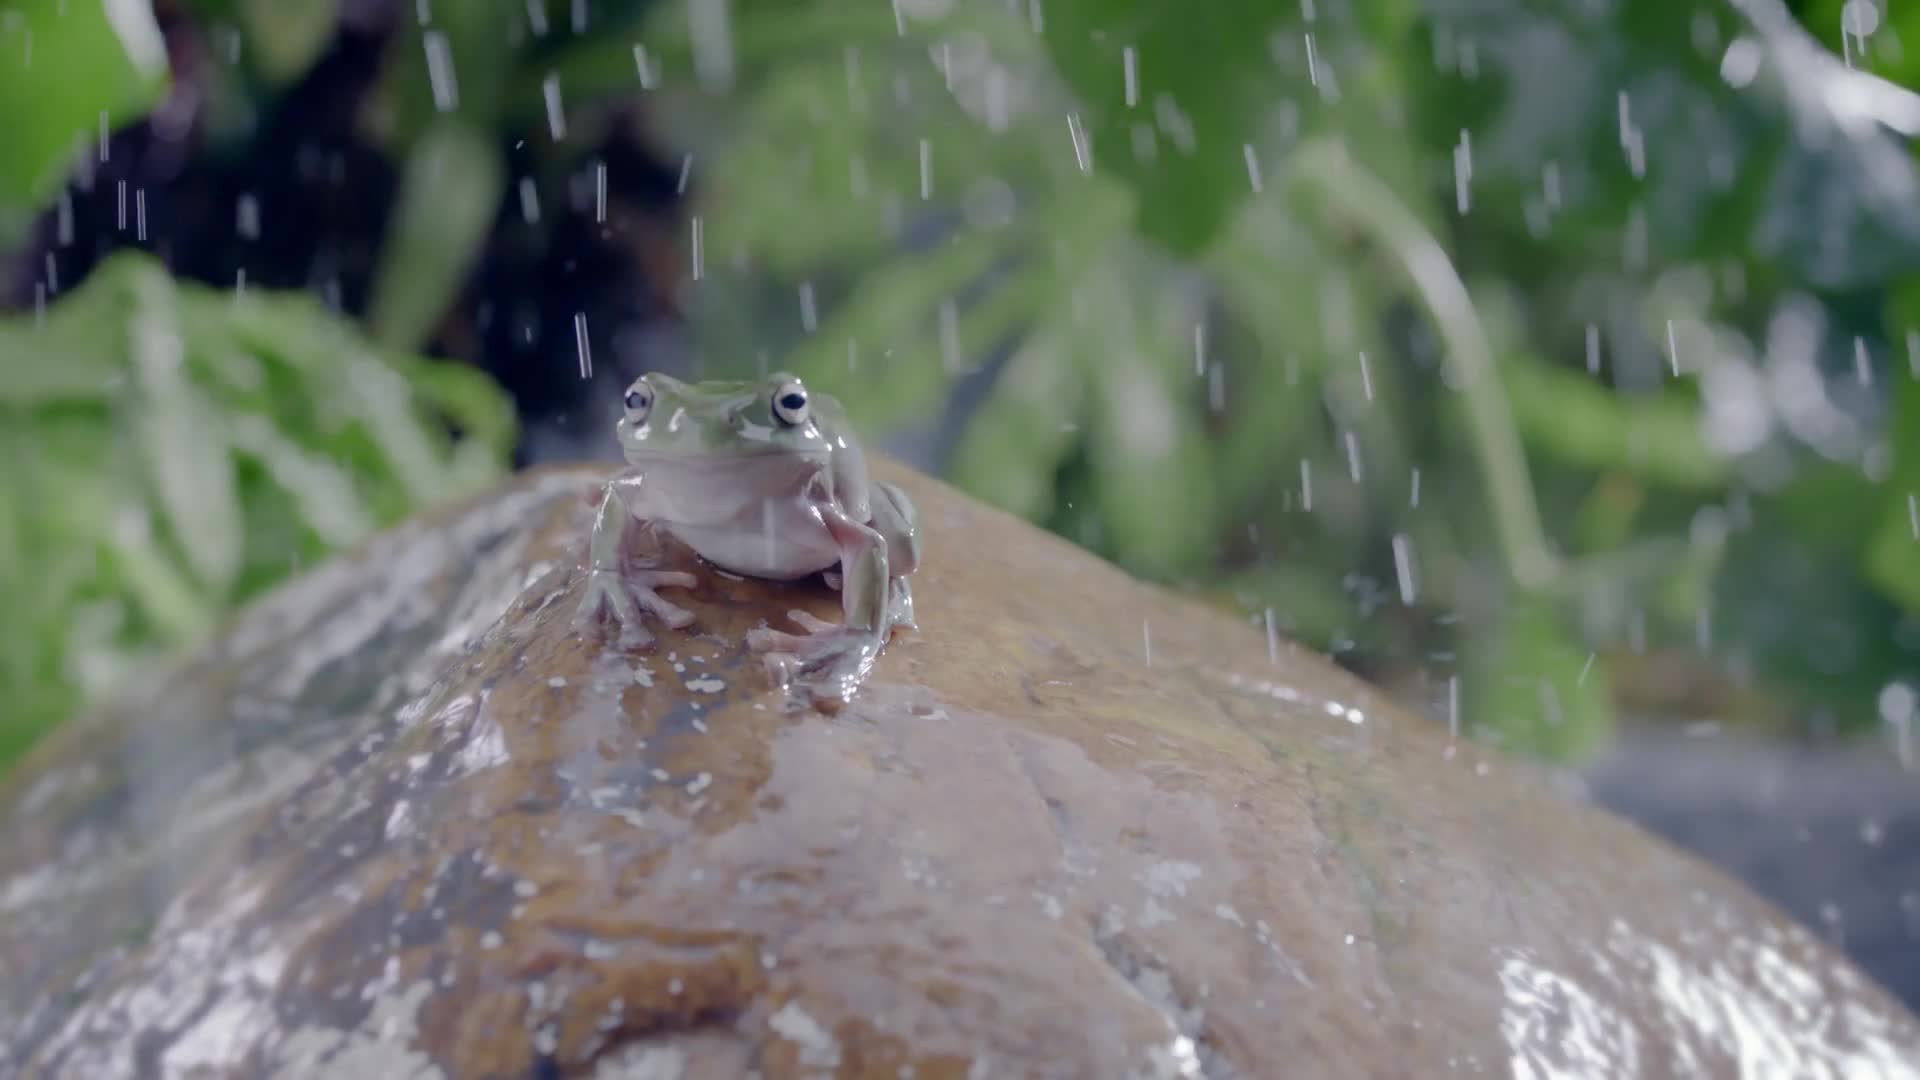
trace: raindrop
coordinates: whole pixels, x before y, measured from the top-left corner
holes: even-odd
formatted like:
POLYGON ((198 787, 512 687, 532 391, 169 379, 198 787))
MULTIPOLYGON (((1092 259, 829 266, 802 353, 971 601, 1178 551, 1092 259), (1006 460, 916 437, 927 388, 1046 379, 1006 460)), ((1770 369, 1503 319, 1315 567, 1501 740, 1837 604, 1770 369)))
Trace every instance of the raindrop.
POLYGON ((690 151, 683 158, 676 182, 676 195, 686 195, 694 156, 690 151))
POLYGON ((595 192, 596 222, 604 223, 606 219, 607 205, 607 164, 603 161, 595 161, 595 192))
POLYGON ((1363 396, 1370 403, 1374 400, 1374 390, 1371 378, 1369 361, 1366 353, 1363 351, 1358 354, 1358 364, 1361 377, 1363 396))
POLYGON ((587 328, 586 313, 584 311, 575 313, 573 320, 581 379, 590 379, 592 375, 592 364, 590 343, 587 328))
POLYGON ((932 192, 932 176, 931 143, 929 139, 921 138, 918 145, 919 153, 919 165, 920 197, 923 201, 930 200, 932 192))
POLYGON ((1243 154, 1249 179, 1251 190, 1256 193, 1262 192, 1262 177, 1259 162, 1252 144, 1247 142, 1243 147, 1243 154))
POLYGON ((960 373, 963 361, 958 332, 958 320, 957 303, 950 297, 943 300, 938 309, 938 335, 943 367, 950 375, 960 373))
POLYGON ((696 75, 709 90, 723 90, 731 86, 734 76, 734 57, 726 0, 689 0, 688 29, 692 42, 696 75))
POLYGON ((1411 468, 1410 501, 1410 507, 1418 509, 1420 502, 1420 492, 1421 476, 1420 469, 1416 466, 1411 468))
POLYGON ((1460 681, 1458 675, 1449 675, 1447 682, 1447 713, 1449 740, 1457 740, 1460 732, 1460 681))
POLYGON ((1463 128, 1453 154, 1457 210, 1460 215, 1466 215, 1470 208, 1470 185, 1472 170, 1470 134, 1463 128))
POLYGON ((117 226, 120 231, 125 231, 128 225, 127 202, 127 186, 126 181, 121 180, 117 182, 117 226))
POLYGON ((542 89, 551 137, 557 142, 565 138, 566 126, 562 104, 558 73, 550 73, 543 79, 542 89))
POLYGON ((1400 595, 1403 605, 1409 607, 1414 606, 1417 598, 1417 583, 1411 538, 1406 533, 1397 533, 1392 536, 1391 542, 1400 595))
POLYGON ((1122 49, 1125 106, 1129 108, 1137 107, 1138 102, 1138 79, 1136 50, 1130 46, 1122 49))
POLYGON ((692 215, 690 224, 691 236, 691 277, 697 281, 702 279, 704 258, 703 245, 703 223, 700 215, 692 215))
POLYGON ((1201 322, 1196 322, 1193 327, 1193 344, 1194 370, 1196 375, 1204 375, 1206 367, 1206 353, 1205 324, 1201 322))
POLYGON ((1671 373, 1677 378, 1680 373, 1680 364, 1676 330, 1674 320, 1669 319, 1666 323, 1669 362, 1671 373))
POLYGON ((1077 113, 1068 113, 1067 122, 1077 166, 1083 175, 1090 175, 1091 169, 1090 152, 1085 134, 1077 113))
POLYGON ((458 104, 458 92, 451 50, 445 33, 440 31, 428 31, 422 35, 431 89, 436 109, 442 112, 452 111, 458 104))
POLYGON ((1300 462, 1301 490, 1302 509, 1306 512, 1312 512, 1312 502, 1311 462, 1303 457, 1300 462))
POLYGON ((1146 665, 1150 667, 1152 663, 1152 644, 1150 624, 1149 620, 1143 619, 1142 624, 1144 660, 1146 665))
POLYGON ((1914 767, 1912 728, 1916 707, 1916 696, 1914 690, 1903 682, 1893 682, 1884 687, 1878 697, 1878 710, 1884 724, 1892 730, 1897 757, 1903 768, 1910 770, 1914 767))
POLYGON ((811 282, 802 282, 799 287, 799 301, 802 327, 805 332, 811 334, 817 329, 817 315, 814 290, 811 282))
POLYGON ((260 235, 260 212, 258 199, 253 194, 243 194, 236 200, 236 229, 243 238, 250 240, 258 240, 260 235))
POLYGON ((107 110, 102 109, 98 115, 98 160, 103 163, 109 160, 109 123, 107 110))
POLYGON ((136 238, 138 242, 145 243, 147 236, 146 213, 146 202, 144 188, 135 190, 136 212, 136 238))
POLYGON ((1857 335, 1854 339, 1854 356, 1856 377, 1861 387, 1870 386, 1872 382, 1871 358, 1864 338, 1857 335))
POLYGON ((653 89, 657 83, 657 71, 651 62, 649 55, 644 45, 636 43, 632 51, 638 80, 643 90, 653 89))
POLYGON ((1360 453, 1356 433, 1350 429, 1342 433, 1348 460, 1350 478, 1355 485, 1359 485, 1362 481, 1362 473, 1360 453))
POLYGON ((1268 657, 1270 664, 1278 664, 1278 639, 1275 621, 1274 609, 1270 606, 1264 609, 1264 626, 1268 657))
POLYGON ((1750 85, 1757 75, 1763 59, 1763 53, 1760 44, 1752 37, 1740 36, 1731 41, 1723 55, 1720 67, 1720 75, 1728 85, 1736 89, 1742 89, 1750 85))

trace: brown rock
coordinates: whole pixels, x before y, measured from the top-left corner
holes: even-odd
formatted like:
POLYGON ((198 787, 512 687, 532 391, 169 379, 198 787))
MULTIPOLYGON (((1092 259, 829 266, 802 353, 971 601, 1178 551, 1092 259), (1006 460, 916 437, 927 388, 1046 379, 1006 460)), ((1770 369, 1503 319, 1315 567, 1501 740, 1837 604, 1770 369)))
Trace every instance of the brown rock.
POLYGON ((634 654, 574 636, 569 623, 595 470, 531 473, 487 501, 386 535, 251 607, 217 646, 51 741, 0 795, 0 1073, 25 1076, 972 1077, 1587 1075, 1919 1075, 1920 1025, 1827 950, 1730 882, 1627 826, 1567 802, 1513 763, 1439 733, 1317 657, 1288 647, 1271 658, 1259 632, 1130 580, 1067 544, 923 479, 883 465, 920 503, 931 543, 914 588, 921 630, 894 638, 866 689, 838 716, 786 711, 741 643, 744 630, 795 605, 832 617, 836 600, 824 587, 733 580, 695 563, 697 628, 634 654))

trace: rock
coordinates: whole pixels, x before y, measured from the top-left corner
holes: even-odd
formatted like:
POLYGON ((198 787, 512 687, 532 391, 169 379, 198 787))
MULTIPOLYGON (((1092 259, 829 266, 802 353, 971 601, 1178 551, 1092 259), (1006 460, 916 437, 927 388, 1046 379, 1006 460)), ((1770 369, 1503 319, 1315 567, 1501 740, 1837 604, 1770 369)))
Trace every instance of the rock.
POLYGON ((795 605, 832 617, 836 598, 822 586, 732 580, 673 553, 699 575, 694 635, 664 633, 651 653, 622 653, 571 631, 594 470, 531 472, 488 500, 389 533, 251 606, 221 640, 163 679, 62 730, 0 792, 0 1074, 25 1076, 1178 1077, 1525 1075, 1918 1075, 1920 1024, 1823 945, 1723 877, 1620 821, 1575 804, 1522 768, 1411 716, 1324 661, 1219 614, 1138 584, 1073 547, 927 480, 882 465, 921 505, 931 544, 915 585, 920 631, 895 637, 860 696, 835 716, 785 710, 740 642, 744 630, 795 605))

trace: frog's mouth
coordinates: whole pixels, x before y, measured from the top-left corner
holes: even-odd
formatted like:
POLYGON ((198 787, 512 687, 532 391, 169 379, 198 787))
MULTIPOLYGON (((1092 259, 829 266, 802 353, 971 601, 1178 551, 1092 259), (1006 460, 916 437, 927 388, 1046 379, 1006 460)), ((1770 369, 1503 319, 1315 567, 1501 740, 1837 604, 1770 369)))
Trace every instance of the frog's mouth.
POLYGON ((813 468, 830 464, 831 452, 826 449, 800 449, 770 445, 736 445, 723 448, 693 448, 677 451, 647 449, 627 451, 625 456, 630 463, 680 469, 721 471, 742 466, 745 462, 756 462, 758 467, 767 467, 772 460, 783 460, 813 468))

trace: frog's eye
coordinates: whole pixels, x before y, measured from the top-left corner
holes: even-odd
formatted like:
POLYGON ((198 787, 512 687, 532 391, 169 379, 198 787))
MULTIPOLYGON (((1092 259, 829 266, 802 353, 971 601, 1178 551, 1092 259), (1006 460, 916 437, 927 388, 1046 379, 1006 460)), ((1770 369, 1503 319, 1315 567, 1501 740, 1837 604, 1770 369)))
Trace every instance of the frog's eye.
POLYGON ((809 415, 809 401, 807 391, 798 379, 784 381, 776 388, 772 400, 772 411, 776 420, 789 427, 799 427, 807 422, 809 415))
POLYGON ((628 420, 636 425, 645 421, 651 409, 654 399, 652 390, 643 382, 636 382, 627 392, 623 402, 628 420))

